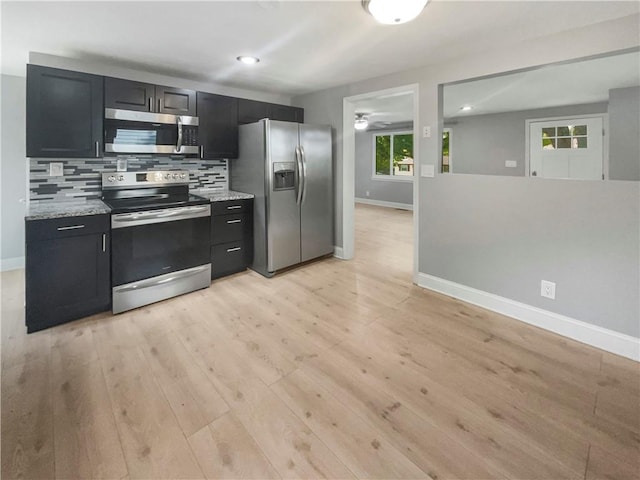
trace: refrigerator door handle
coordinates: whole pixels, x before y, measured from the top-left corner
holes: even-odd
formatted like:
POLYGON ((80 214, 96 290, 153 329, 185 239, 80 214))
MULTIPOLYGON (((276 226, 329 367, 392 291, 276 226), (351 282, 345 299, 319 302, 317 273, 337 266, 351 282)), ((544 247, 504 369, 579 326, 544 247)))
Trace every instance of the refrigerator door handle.
POLYGON ((303 169, 301 157, 302 157, 301 152, 301 147, 297 145, 295 149, 296 167, 296 177, 295 181, 296 189, 296 204, 301 204, 303 193, 303 187, 302 180, 303 169))
POLYGON ((304 204, 306 197, 307 172, 306 161, 306 157, 303 146, 299 146, 301 160, 302 170, 302 198, 300 204, 304 204))

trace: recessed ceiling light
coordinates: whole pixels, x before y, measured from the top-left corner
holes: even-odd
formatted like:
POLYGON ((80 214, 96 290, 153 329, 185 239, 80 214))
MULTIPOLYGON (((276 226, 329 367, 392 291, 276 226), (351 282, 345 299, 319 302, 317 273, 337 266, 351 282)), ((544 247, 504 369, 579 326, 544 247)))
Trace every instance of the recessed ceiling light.
POLYGON ((470 105, 465 105, 460 108, 461 111, 466 112, 471 111, 473 107, 470 105))
POLYGON ((259 58, 251 56, 239 56, 238 55, 237 60, 243 63, 248 65, 252 65, 257 63, 261 60, 259 58))

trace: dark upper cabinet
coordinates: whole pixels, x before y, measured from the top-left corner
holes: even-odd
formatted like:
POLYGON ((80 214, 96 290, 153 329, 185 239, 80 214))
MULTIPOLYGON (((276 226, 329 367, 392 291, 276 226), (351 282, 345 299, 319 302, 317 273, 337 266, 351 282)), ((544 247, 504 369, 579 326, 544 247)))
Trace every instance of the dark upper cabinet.
POLYGON ((131 110, 149 112, 154 111, 155 85, 151 84, 120 79, 117 78, 105 77, 105 108, 131 110))
POLYGON ((304 123, 304 111, 302 108, 272 104, 270 118, 274 120, 288 121, 293 122, 304 123))
POLYGON ((199 129, 198 134, 200 145, 200 158, 205 159, 238 158, 238 99, 233 97, 197 92, 197 111, 199 119, 199 129))
POLYGON ((302 123, 304 122, 304 110, 300 108, 245 99, 239 99, 238 114, 238 124, 254 123, 264 118, 268 118, 274 120, 288 121, 302 123))
POLYGON ((62 323, 104 311, 109 310, 111 305, 109 215, 95 215, 30 221, 26 221, 26 258, 25 281, 26 326, 29 333, 62 323))
POLYGON ((157 105, 156 112, 179 115, 196 116, 197 109, 196 106, 196 92, 192 90, 162 86, 156 86, 155 91, 157 105))
POLYGON ((253 123, 265 118, 270 118, 270 104, 253 100, 243 99, 239 99, 238 108, 238 123, 241 124, 253 123))
POLYGON ((89 74, 27 64, 26 139, 26 157, 82 158, 102 157, 103 139, 103 77, 89 74))
POLYGON ((108 77, 105 80, 105 107, 109 108, 169 114, 196 116, 196 92, 192 90, 156 85, 108 77))

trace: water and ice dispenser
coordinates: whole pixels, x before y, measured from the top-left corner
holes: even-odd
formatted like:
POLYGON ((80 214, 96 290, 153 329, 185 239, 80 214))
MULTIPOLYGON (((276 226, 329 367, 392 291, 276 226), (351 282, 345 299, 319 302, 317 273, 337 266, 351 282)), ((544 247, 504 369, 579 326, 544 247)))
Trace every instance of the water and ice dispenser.
POLYGON ((295 162, 274 162, 273 167, 273 190, 282 190, 293 189, 295 186, 295 162))

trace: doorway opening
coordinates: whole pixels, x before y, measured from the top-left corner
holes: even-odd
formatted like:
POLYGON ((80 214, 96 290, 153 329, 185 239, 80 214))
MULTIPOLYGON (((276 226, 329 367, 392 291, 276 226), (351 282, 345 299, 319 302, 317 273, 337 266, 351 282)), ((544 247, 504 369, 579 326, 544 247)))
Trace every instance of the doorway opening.
MULTIPOLYGON (((343 247, 337 251, 337 256, 346 259, 353 259, 355 252, 355 215, 356 203, 365 216, 358 218, 376 217, 375 208, 391 208, 405 211, 405 217, 410 216, 409 246, 406 242, 400 242, 396 250, 409 250, 412 257, 412 282, 417 282, 418 262, 418 184, 417 179, 418 171, 419 130, 418 121, 418 85, 414 84, 344 98, 343 105, 342 228, 343 247), (361 125, 363 118, 368 125, 365 129, 356 130, 355 125, 356 118, 361 125)), ((375 231, 376 225, 369 223, 373 228, 370 233, 375 231)), ((390 209, 385 216, 393 216, 390 209)))

